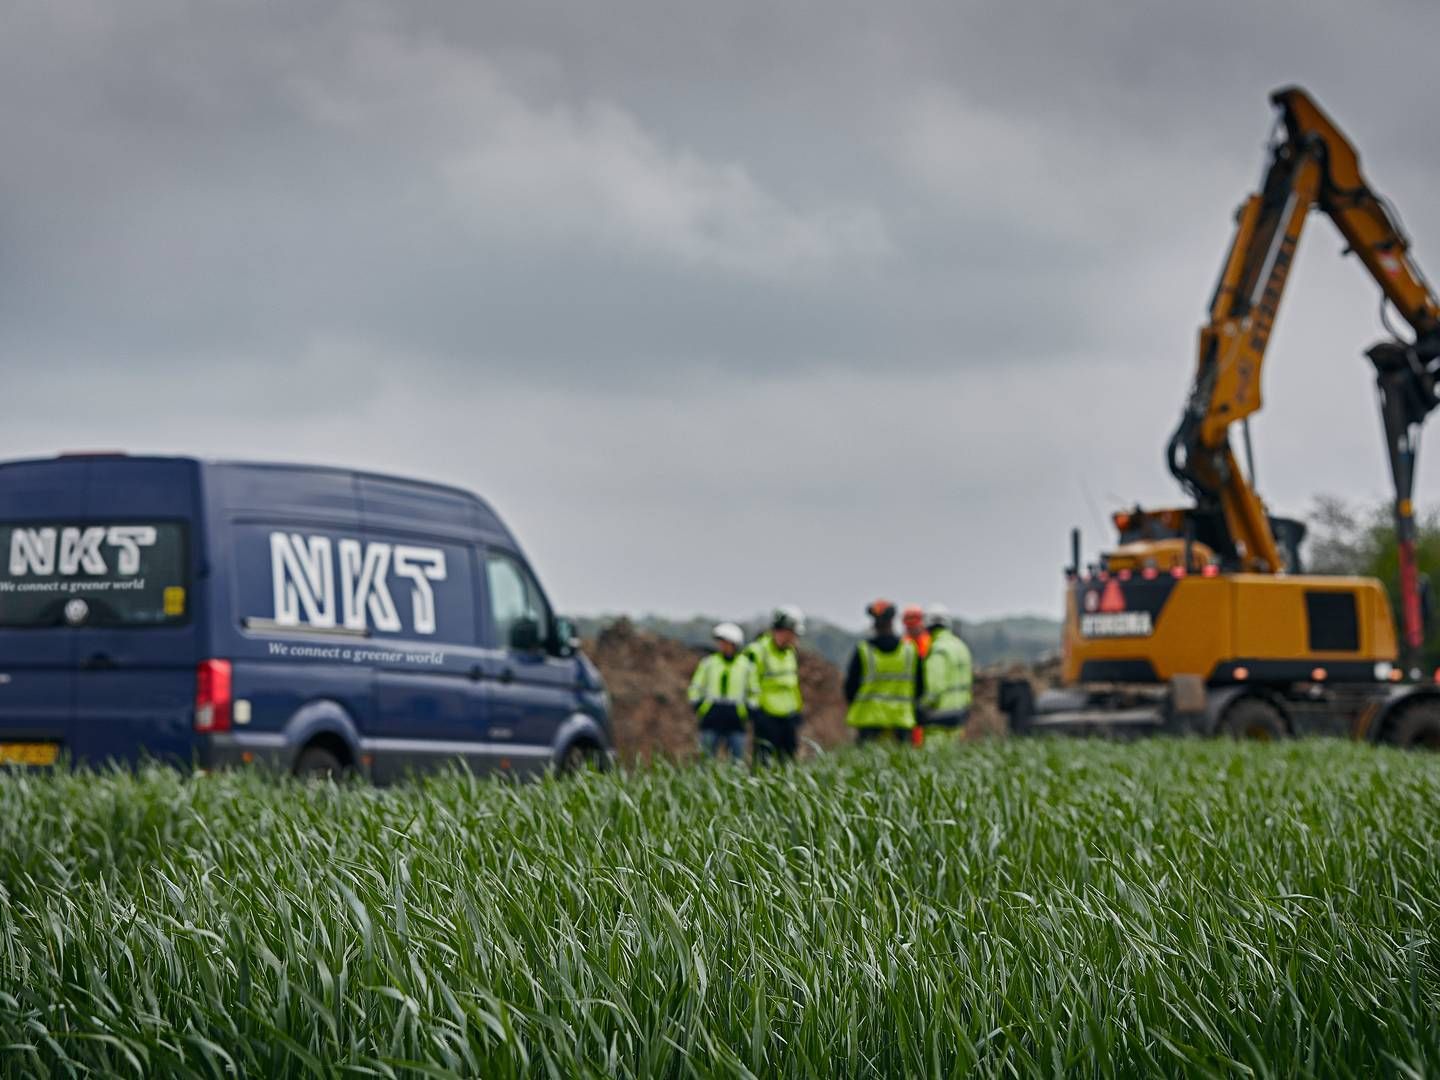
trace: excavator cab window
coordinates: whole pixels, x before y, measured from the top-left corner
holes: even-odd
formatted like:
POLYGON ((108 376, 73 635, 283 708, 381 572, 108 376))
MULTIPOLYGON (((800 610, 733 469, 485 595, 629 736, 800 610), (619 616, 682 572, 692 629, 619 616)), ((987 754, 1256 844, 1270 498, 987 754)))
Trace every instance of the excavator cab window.
MULTIPOLYGON (((1210 546, 1219 555, 1223 571, 1236 572, 1243 569, 1242 562, 1234 547, 1223 516, 1218 510, 1208 511, 1197 508, 1191 514, 1195 540, 1210 546)), ((1269 522, 1282 563, 1276 570, 1291 574, 1303 573, 1301 549, 1308 528, 1299 520, 1271 516, 1269 522)))
POLYGON ((1150 540, 1173 539, 1182 535, 1179 531, 1167 526, 1160 517, 1145 515, 1120 515, 1120 522, 1124 522, 1118 530, 1120 544, 1125 545, 1150 540))
POLYGON ((1308 529, 1302 522, 1290 518, 1270 517, 1270 526, 1282 559, 1284 572, 1292 574, 1303 573, 1303 564, 1301 556, 1301 548, 1308 529))

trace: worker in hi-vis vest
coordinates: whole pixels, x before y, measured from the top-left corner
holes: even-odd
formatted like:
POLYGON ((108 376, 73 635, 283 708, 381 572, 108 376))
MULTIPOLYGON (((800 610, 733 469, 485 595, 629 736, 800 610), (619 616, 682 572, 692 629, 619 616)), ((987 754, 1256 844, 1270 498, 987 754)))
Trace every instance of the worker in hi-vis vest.
POLYGON ((797 639, 804 631, 804 614, 795 606, 783 606, 774 611, 770 629, 754 641, 745 652, 752 665, 756 689, 757 706, 752 713, 754 736, 753 762, 757 766, 769 764, 775 757, 786 762, 794 757, 798 744, 798 729, 803 722, 803 702, 799 682, 797 639))
MULTIPOLYGON (((920 661, 923 667, 930 647, 931 635, 926 626, 924 609, 919 604, 909 604, 902 610, 901 621, 905 639, 913 642, 917 650, 920 661)), ((917 725, 911 732, 913 745, 922 746, 925 732, 919 721, 919 716, 917 711, 917 725)))
POLYGON ((906 605, 902 615, 902 623, 905 637, 916 645, 919 657, 923 661, 927 657, 931 639, 931 635, 926 625, 924 611, 919 604, 906 605))
POLYGON ((858 730, 858 740, 891 739, 906 745, 916 724, 916 702, 924 693, 924 669, 914 642, 897 636, 894 627, 896 608, 892 602, 883 599, 872 602, 866 610, 872 621, 872 634, 858 644, 846 673, 845 696, 848 703, 846 723, 858 730))
POLYGON ((751 662, 742 650, 744 643, 743 630, 734 623, 724 622, 715 626, 712 633, 716 649, 703 658, 695 669, 689 688, 689 699, 698 719, 701 746, 707 757, 718 758, 723 746, 734 763, 744 762, 747 720, 756 703, 756 691, 751 662))
POLYGON ((924 728, 927 741, 959 732, 969 718, 972 700, 973 666, 970 649, 954 630, 949 611, 942 605, 934 604, 926 611, 926 623, 931 635, 930 651, 924 661, 925 687, 921 700, 920 721, 924 728))

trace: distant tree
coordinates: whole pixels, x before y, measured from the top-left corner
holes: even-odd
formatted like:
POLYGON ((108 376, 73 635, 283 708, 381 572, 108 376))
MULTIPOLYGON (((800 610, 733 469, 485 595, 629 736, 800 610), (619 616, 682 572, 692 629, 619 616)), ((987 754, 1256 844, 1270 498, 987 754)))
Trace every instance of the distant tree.
POLYGON ((1393 530, 1385 507, 1359 507, 1333 495, 1316 496, 1310 515, 1305 566, 1312 573, 1340 575, 1349 574, 1365 574, 1375 562, 1386 535, 1393 539, 1393 530))

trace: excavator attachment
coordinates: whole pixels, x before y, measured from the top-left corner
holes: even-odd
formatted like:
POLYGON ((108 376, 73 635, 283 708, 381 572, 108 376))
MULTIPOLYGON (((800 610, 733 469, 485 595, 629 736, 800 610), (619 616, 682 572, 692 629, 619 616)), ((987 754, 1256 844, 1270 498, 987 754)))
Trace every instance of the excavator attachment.
POLYGON ((1413 664, 1424 642, 1428 589, 1422 590, 1416 559, 1416 530, 1413 505, 1413 487, 1422 423, 1436 403, 1434 361, 1427 362, 1415 347, 1396 342, 1381 342, 1366 353, 1376 368, 1381 411, 1394 490, 1394 509, 1404 645, 1409 663, 1413 664))

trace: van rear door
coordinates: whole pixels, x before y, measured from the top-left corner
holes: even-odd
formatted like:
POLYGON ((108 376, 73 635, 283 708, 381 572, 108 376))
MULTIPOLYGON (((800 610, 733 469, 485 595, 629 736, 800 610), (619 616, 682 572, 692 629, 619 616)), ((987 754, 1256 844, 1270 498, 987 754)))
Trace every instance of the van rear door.
POLYGON ((86 581, 86 588, 73 594, 89 604, 87 616, 73 625, 76 672, 73 736, 76 755, 97 763, 106 760, 134 761, 143 753, 186 764, 192 758, 196 665, 201 658, 198 575, 203 538, 198 533, 198 465, 183 460, 99 459, 90 462, 85 515, 91 529, 103 528, 118 544, 102 546, 106 573, 86 581))
POLYGON ((195 618, 197 466, 191 461, 115 457, 17 463, 0 469, 0 674, 0 743, 20 745, 21 749, 0 752, 37 763, 25 744, 37 739, 83 763, 134 762, 145 752, 169 758, 190 758, 198 622, 195 618))
POLYGON ((47 764, 65 743, 74 703, 74 639, 54 613, 33 594, 18 591, 24 583, 12 534, 19 525, 79 513, 80 505, 68 493, 83 490, 83 464, 65 460, 31 465, 19 464, 0 469, 0 762, 19 764, 47 764))

